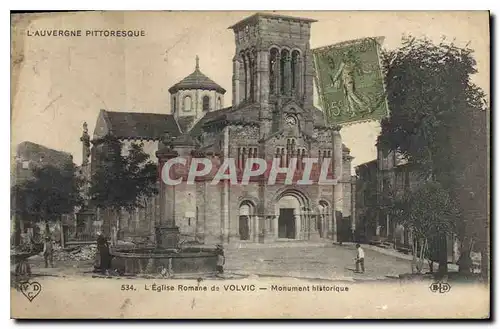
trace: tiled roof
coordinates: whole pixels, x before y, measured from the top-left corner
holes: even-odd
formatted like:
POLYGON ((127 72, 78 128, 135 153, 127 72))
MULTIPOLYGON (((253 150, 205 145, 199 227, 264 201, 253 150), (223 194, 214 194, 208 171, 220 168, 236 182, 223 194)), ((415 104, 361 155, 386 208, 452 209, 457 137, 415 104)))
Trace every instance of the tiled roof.
POLYGON ((191 129, 189 133, 191 136, 196 137, 200 136, 202 132, 202 128, 205 123, 216 118, 218 118, 232 110, 232 107, 228 107, 220 110, 209 112, 206 113, 191 129))
POLYGON ((223 94, 227 91, 205 75, 200 71, 198 63, 198 57, 196 66, 195 71, 173 86, 169 90, 170 93, 174 93, 180 90, 200 89, 203 90, 214 90, 223 94))
POLYGON ((259 110, 257 107, 253 106, 248 106, 246 107, 245 107, 234 110, 231 111, 226 114, 225 119, 229 121, 229 122, 248 123, 258 124, 260 122, 259 119, 259 110))
POLYGON ((105 115, 112 135, 119 138, 128 138, 151 139, 156 140, 161 138, 165 132, 169 132, 174 137, 180 135, 179 127, 174 119, 173 115, 150 113, 120 112, 115 112, 105 111, 105 115))
MULTIPOLYGON (((179 118, 177 122, 173 116, 168 114, 145 113, 129 112, 118 112, 104 111, 106 120, 108 122, 111 133, 118 138, 129 138, 152 139, 156 140, 160 139, 167 130, 174 137, 179 136, 183 133, 188 133, 190 136, 197 137, 201 134, 203 125, 208 122, 214 120, 226 120, 230 122, 253 123, 259 124, 259 112, 257 107, 250 106, 234 110, 230 107, 215 111, 208 112, 188 131, 189 127, 194 119, 193 117, 179 118)), ((322 111, 314 109, 313 114, 315 125, 323 126, 325 124, 322 111)))
MULTIPOLYGON (((231 122, 248 123, 259 123, 259 109, 255 106, 250 105, 250 106, 239 108, 235 110, 231 109, 222 113, 218 111, 213 112, 221 115, 221 116, 213 119, 224 119, 231 122)), ((313 116, 314 126, 325 126, 325 122, 324 115, 322 111, 314 107, 313 112, 313 116)))
MULTIPOLYGON (((225 120, 231 122, 258 124, 260 123, 259 118, 259 111, 257 107, 250 105, 249 106, 236 109, 230 107, 217 111, 209 112, 199 121, 194 125, 190 132, 190 136, 199 136, 202 131, 202 126, 206 123, 210 121, 221 120, 225 120)), ((313 115, 314 125, 319 127, 325 126, 325 122, 323 112, 315 107, 313 110, 313 115)))

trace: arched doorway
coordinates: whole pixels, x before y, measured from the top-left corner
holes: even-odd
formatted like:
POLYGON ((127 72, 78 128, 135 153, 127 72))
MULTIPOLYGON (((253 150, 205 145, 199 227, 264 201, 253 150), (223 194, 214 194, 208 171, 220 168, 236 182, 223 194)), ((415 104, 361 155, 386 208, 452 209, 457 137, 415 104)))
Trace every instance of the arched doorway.
POLYGON ((279 195, 275 207, 275 213, 276 217, 274 225, 274 231, 277 239, 304 239, 304 231, 307 227, 308 220, 311 220, 307 216, 309 206, 307 198, 301 193, 295 190, 287 190, 279 195))
POLYGON ((240 204, 239 213, 238 229, 239 235, 240 240, 250 240, 254 232, 253 228, 254 222, 254 206, 250 201, 245 201, 240 204))

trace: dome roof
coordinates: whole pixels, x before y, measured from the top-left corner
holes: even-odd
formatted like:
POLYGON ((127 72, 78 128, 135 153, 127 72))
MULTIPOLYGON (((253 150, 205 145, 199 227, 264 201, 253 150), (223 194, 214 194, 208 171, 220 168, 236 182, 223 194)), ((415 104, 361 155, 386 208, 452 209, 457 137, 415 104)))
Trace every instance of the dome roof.
POLYGON ((180 90, 189 90, 193 89, 210 90, 214 90, 223 94, 227 91, 205 75, 200 71, 199 66, 199 59, 196 55, 196 66, 195 71, 173 86, 169 90, 170 93, 174 93, 180 90))

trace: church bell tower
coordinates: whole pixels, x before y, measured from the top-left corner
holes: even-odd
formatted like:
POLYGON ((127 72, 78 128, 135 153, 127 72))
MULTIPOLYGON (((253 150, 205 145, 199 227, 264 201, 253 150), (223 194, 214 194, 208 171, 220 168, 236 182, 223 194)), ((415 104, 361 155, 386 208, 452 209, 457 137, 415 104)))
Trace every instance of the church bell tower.
POLYGON ((252 106, 258 107, 261 129, 261 138, 271 134, 275 121, 282 117, 281 109, 283 104, 293 101, 306 111, 313 109, 313 79, 314 75, 312 54, 310 48, 310 34, 311 24, 316 20, 294 17, 259 13, 245 19, 230 27, 234 31, 236 48, 233 60, 233 108, 252 106))

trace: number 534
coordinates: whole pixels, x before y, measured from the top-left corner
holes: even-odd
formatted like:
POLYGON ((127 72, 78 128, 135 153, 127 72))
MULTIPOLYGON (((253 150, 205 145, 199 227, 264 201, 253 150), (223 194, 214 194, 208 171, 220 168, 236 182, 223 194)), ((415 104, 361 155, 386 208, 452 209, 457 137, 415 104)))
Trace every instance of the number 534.
POLYGON ((125 284, 121 285, 121 290, 123 291, 136 290, 133 285, 132 285, 125 284))

